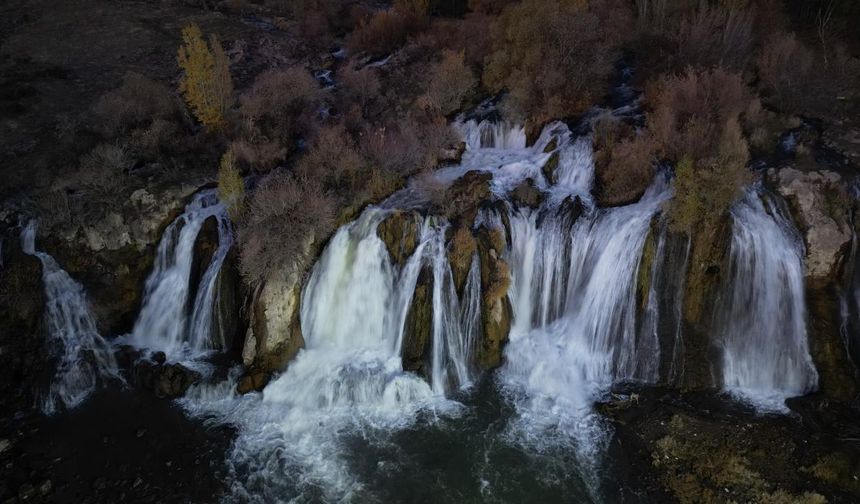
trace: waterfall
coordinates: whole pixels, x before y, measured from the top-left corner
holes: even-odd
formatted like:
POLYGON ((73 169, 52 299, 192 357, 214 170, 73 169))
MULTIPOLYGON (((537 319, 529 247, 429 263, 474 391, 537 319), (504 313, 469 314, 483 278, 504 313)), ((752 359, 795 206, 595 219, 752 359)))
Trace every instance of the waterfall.
MULTIPOLYGON (((394 209, 415 193, 411 186, 337 231, 314 266, 301 296, 300 321, 306 347, 261 393, 237 397, 223 390, 197 391, 183 403, 192 413, 213 415, 240 428, 231 458, 237 495, 257 494, 270 501, 323 487, 324 499, 337 500, 360 496, 361 486, 344 459, 343 435, 409 427, 422 417, 456 416, 462 406, 446 398, 475 381, 474 355, 481 329, 481 266, 478 253, 471 260, 462 293, 457 291, 447 253, 448 222, 440 216, 426 216, 418 228, 418 245, 402 266, 393 262, 376 229, 394 209), (402 354, 407 316, 422 269, 432 275, 429 370, 425 379, 403 369, 402 354)), ((529 444, 540 437, 551 446, 572 446, 588 484, 593 488, 599 473, 596 463, 608 439, 607 427, 590 406, 615 380, 655 381, 660 347, 653 332, 643 338, 637 335, 636 282, 642 251, 652 220, 672 192, 662 175, 639 203, 619 208, 597 210, 590 196, 594 168, 589 137, 576 139, 562 122, 548 125, 533 146, 526 146, 521 128, 471 122, 459 125, 469 145, 461 164, 432 172, 438 183, 449 184, 471 169, 492 173, 491 189, 501 204, 481 209, 472 227, 503 227, 509 230, 505 259, 511 267, 512 283, 508 294, 513 306, 513 323, 503 365, 496 376, 499 386, 517 410, 508 430, 513 444, 529 444), (529 177, 548 195, 539 209, 517 208, 506 200, 508 192, 529 177), (546 177, 542 169, 556 155, 554 176, 546 177)))
MULTIPOLYGON (((216 414, 241 427, 230 461, 238 467, 254 467, 257 474, 236 487, 240 493, 257 492, 271 500, 289 493, 313 491, 324 481, 324 492, 336 500, 360 489, 360 483, 354 480, 341 454, 344 448, 338 436, 356 429, 393 428, 410 424, 421 410, 449 411, 453 406, 424 379, 402 369, 401 351, 405 322, 420 271, 424 265, 436 263, 445 225, 428 218, 420 231, 420 242, 401 268, 393 263, 382 240, 377 236, 377 227, 389 212, 371 207, 353 222, 338 229, 316 264, 303 291, 300 315, 305 345, 283 374, 273 380, 256 400, 253 393, 240 399, 196 392, 185 404, 194 413, 216 414)), ((452 357, 440 354, 439 367, 447 369, 452 357)), ((459 375, 459 363, 451 367, 462 384, 468 375, 459 375)), ((440 287, 440 303, 444 305, 443 295, 450 292, 440 287)), ((454 343, 447 334, 442 348, 454 343)), ((464 313, 475 309, 471 302, 464 313)))
POLYGON ((428 252, 432 266, 433 276, 432 363, 431 372, 432 386, 434 393, 442 395, 449 391, 464 387, 472 382, 472 356, 476 333, 479 326, 480 310, 480 276, 477 254, 472 259, 465 289, 462 307, 455 288, 453 276, 446 252, 445 241, 445 230, 447 226, 433 228, 430 232, 428 252))
POLYGON ((117 366, 110 346, 99 334, 83 287, 69 276, 49 254, 35 250, 36 224, 31 220, 21 233, 22 248, 25 253, 39 258, 42 264, 42 276, 46 296, 45 319, 47 325, 48 347, 51 352, 59 356, 55 373, 48 390, 41 402, 41 409, 47 414, 52 414, 63 408, 73 408, 83 402, 102 380, 119 379, 117 366))
POLYGON ((474 151, 484 149, 498 149, 511 150, 522 149, 526 147, 526 139, 525 130, 522 126, 514 125, 509 123, 485 120, 481 121, 470 120, 465 123, 461 123, 456 125, 460 130, 466 144, 467 149, 474 151))
POLYGON ((142 308, 131 334, 127 339, 133 345, 163 352, 172 360, 191 358, 210 351, 224 348, 224 337, 216 329, 213 323, 213 309, 215 304, 218 279, 222 265, 233 243, 232 227, 225 208, 217 199, 214 189, 196 194, 182 214, 167 227, 158 246, 154 267, 145 284, 142 308), (216 219, 218 228, 218 245, 206 269, 201 275, 197 285, 192 285, 192 271, 194 264, 194 245, 203 226, 209 217, 216 219))
POLYGON ((617 380, 656 381, 659 344, 655 333, 639 339, 636 334, 636 282, 642 251, 652 219, 662 203, 672 195, 664 181, 659 179, 640 202, 629 206, 597 211, 582 217, 570 226, 566 225, 564 217, 546 220, 540 227, 532 215, 516 213, 511 216, 512 244, 509 254, 513 277, 511 296, 514 301, 514 322, 506 355, 507 363, 503 373, 506 384, 524 388, 536 395, 577 410, 587 409, 598 393, 617 380))
POLYGON ((803 258, 804 254, 802 240, 784 211, 770 195, 762 195, 756 190, 749 190, 744 198, 732 208, 733 228, 727 284, 719 304, 717 324, 722 355, 722 382, 725 389, 765 410, 785 410, 784 399, 810 392, 817 387, 818 376, 808 349, 804 292, 803 258))

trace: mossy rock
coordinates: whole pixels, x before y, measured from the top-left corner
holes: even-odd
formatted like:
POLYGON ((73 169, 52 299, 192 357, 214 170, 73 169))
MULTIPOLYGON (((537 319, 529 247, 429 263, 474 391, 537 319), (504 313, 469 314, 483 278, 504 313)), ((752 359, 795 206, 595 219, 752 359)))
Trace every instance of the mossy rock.
POLYGON ((481 268, 482 297, 481 302, 481 320, 482 330, 477 355, 478 365, 483 369, 491 369, 501 365, 503 348, 508 339, 512 321, 512 307, 507 295, 511 280, 509 267, 502 256, 506 243, 504 230, 481 227, 477 234, 478 251, 481 268))
POLYGON ((460 296, 464 289, 465 285, 472 262, 473 257, 477 249, 477 243, 469 227, 462 224, 451 229, 448 244, 447 254, 453 278, 456 291, 460 296))
POLYGON ((510 196, 515 205, 522 207, 536 208, 540 206, 544 198, 543 192, 538 187, 537 189, 534 179, 528 178, 520 183, 511 193, 510 196))
POLYGON ((401 353, 404 369, 420 374, 427 374, 427 364, 431 357, 431 338, 433 319, 432 297, 433 281, 432 268, 424 267, 419 274, 411 304, 406 318, 401 353))
POLYGON ((715 347, 713 340, 713 309, 718 291, 724 280, 724 272, 728 271, 728 264, 732 232, 730 218, 726 215, 713 224, 696 229, 692 233, 689 259, 685 284, 683 311, 684 354, 682 358, 684 373, 682 388, 687 390, 704 389, 716 386, 712 366, 718 360, 715 354, 715 347))
POLYGON ((458 179, 445 191, 444 200, 444 208, 437 208, 433 211, 445 216, 452 220, 459 220, 463 222, 473 222, 478 211, 480 205, 491 197, 491 191, 490 184, 492 180, 492 173, 474 170, 468 172, 458 179))
POLYGON ((553 184, 558 183, 557 168, 558 168, 560 155, 558 151, 554 151, 542 167, 542 172, 544 176, 548 183, 553 184))
POLYGON ((377 235, 383 241, 390 256, 395 264, 402 266, 414 252, 418 244, 419 237, 418 235, 421 219, 420 215, 414 211, 403 211, 397 210, 383 220, 377 228, 377 235))

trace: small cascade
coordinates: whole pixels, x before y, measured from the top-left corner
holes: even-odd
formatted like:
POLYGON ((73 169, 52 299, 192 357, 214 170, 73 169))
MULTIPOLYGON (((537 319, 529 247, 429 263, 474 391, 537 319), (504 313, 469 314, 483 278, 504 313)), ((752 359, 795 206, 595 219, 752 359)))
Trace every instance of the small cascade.
POLYGON ((503 122, 485 120, 478 122, 474 120, 470 120, 464 124, 459 124, 458 126, 464 138, 467 149, 472 150, 490 149, 511 150, 524 149, 526 145, 525 129, 521 126, 503 122))
POLYGON ((764 410, 785 410, 785 398, 811 393, 817 386, 818 376, 808 349, 804 292, 803 260, 804 252, 802 240, 784 211, 771 196, 751 190, 732 210, 733 228, 730 257, 730 268, 724 293, 719 303, 717 324, 722 350, 722 380, 724 388, 764 410))
MULTIPOLYGON (((448 402, 422 378, 402 369, 401 350, 405 322, 420 271, 436 254, 439 239, 444 236, 444 227, 428 220, 421 231, 421 241, 402 267, 393 264, 385 245, 377 235, 377 228, 388 213, 384 210, 370 207, 355 221, 340 228, 330 241, 314 268, 303 292, 300 315, 305 345, 284 373, 265 388, 259 401, 248 395, 236 401, 214 392, 186 401, 186 407, 194 412, 220 415, 242 428, 231 458, 232 463, 241 467, 254 466, 260 473, 236 487, 244 491, 255 490, 267 495, 312 491, 323 481, 326 494, 337 500, 361 487, 352 477, 341 455, 340 435, 355 429, 393 428, 410 424, 422 409, 448 410, 448 402), (298 476, 291 478, 284 468, 292 468, 298 476)), ((448 362, 461 381, 459 358, 440 358, 440 367, 447 369, 448 362)), ((443 348, 455 342, 446 335, 443 348)))
POLYGON ((214 321, 214 310, 218 279, 222 266, 233 243, 232 227, 225 208, 217 199, 215 192, 210 190, 198 193, 187 206, 184 212, 167 227, 159 244, 154 267, 145 284, 142 308, 131 334, 127 338, 128 342, 136 346, 164 352, 171 361, 191 358, 224 347, 224 336, 217 330, 214 321), (195 241, 208 218, 216 218, 218 231, 218 245, 196 285, 192 285, 193 277, 195 241))
POLYGON ((42 400, 41 409, 47 414, 52 414, 63 408, 73 408, 83 402, 103 380, 119 379, 118 369, 110 346, 99 334, 83 287, 69 276, 49 254, 35 250, 36 224, 32 220, 24 228, 21 235, 22 248, 25 253, 39 258, 42 264, 42 276, 45 288, 46 302, 45 319, 47 323, 48 348, 58 356, 57 366, 49 389, 42 400))
POLYGON ((447 226, 433 228, 430 232, 428 253, 433 273, 432 369, 431 374, 433 392, 440 395, 466 386, 472 382, 473 376, 472 356, 479 324, 480 310, 480 275, 477 254, 472 259, 462 304, 458 298, 450 265, 447 257, 445 243, 445 230, 447 226))

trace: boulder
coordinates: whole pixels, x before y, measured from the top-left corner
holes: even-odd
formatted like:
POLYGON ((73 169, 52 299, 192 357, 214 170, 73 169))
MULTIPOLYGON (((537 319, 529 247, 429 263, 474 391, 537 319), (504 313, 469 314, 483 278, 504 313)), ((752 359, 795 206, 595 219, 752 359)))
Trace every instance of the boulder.
POLYGON ((418 244, 419 238, 418 234, 421 221, 421 216, 415 211, 408 211, 396 210, 383 220, 377 228, 377 234, 385 245, 393 262, 401 267, 414 252, 418 244))
POLYGON ((401 355, 404 369, 423 375, 429 374, 428 367, 431 356, 431 338, 433 319, 432 302, 433 276, 432 269, 426 265, 419 274, 412 300, 405 322, 401 355))
POLYGON ((554 151, 547 160, 542 167, 542 172, 547 182, 547 183, 554 184, 558 182, 557 170, 559 162, 560 155, 558 151, 554 151))
POLYGON ((490 198, 491 194, 490 182, 492 181, 492 174, 485 172, 474 170, 468 172, 458 179, 445 191, 443 207, 434 210, 450 218, 457 218, 465 222, 473 222, 480 204, 490 198))
POLYGON ((848 221, 851 204, 843 181, 840 175, 832 171, 824 170, 803 171, 790 167, 779 169, 771 169, 768 175, 777 191, 788 201, 794 219, 803 235, 806 246, 806 274, 809 281, 816 282, 824 282, 837 276, 839 272, 839 266, 851 240, 851 232, 848 221))
POLYGON ((529 178, 524 180, 511 192, 510 196, 515 205, 519 207, 524 207, 537 208, 542 203, 544 196, 543 192, 538 188, 537 188, 533 179, 529 178))
POLYGON ((132 376, 137 387, 152 393, 157 397, 170 399, 183 396, 190 386, 201 379, 200 373, 189 369, 181 364, 175 363, 159 363, 153 360, 140 360, 135 363, 132 376))

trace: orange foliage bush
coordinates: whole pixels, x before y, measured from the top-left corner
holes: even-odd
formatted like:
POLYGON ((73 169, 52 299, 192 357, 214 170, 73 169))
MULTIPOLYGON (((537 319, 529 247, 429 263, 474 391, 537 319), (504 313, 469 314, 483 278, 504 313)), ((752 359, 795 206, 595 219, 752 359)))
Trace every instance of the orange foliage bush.
POLYGON ((204 126, 212 130, 219 130, 224 127, 226 111, 233 105, 233 85, 229 70, 229 61, 215 34, 211 35, 208 46, 203 39, 201 30, 197 25, 191 24, 182 29, 183 43, 178 49, 177 62, 184 72, 179 84, 180 91, 196 117, 204 126))

